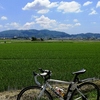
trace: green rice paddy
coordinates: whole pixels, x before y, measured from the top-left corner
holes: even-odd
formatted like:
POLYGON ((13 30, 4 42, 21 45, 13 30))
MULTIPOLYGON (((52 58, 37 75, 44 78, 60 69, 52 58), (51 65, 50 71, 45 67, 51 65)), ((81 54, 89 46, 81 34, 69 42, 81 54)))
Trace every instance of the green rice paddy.
POLYGON ((63 80, 72 80, 73 77, 72 72, 75 71, 85 68, 88 71, 83 75, 81 75, 81 78, 95 77, 99 78, 100 74, 100 42, 72 42, 74 41, 70 42, 27 42, 18 42, 4 43, 0 43, 0 91, 15 89, 20 89, 26 86, 32 85, 34 84, 34 80, 32 72, 34 71, 38 72, 38 68, 48 69, 52 71, 52 78, 63 80))

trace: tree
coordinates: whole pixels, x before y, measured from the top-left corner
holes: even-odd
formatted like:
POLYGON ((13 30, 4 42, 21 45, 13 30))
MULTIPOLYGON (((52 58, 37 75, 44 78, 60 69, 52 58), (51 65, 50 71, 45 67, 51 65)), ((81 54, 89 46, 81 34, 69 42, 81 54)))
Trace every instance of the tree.
POLYGON ((44 39, 42 38, 39 39, 42 41, 44 41, 44 39))
POLYGON ((36 41, 38 39, 36 37, 32 37, 32 40, 30 41, 36 41))

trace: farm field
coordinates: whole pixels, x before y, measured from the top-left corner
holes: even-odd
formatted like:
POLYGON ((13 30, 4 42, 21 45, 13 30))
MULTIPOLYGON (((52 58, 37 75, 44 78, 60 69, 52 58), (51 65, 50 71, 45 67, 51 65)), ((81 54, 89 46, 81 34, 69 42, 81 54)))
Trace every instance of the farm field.
POLYGON ((26 42, 20 42, 2 43, 0 45, 0 91, 11 90, 16 89, 20 89, 26 86, 33 85, 34 83, 33 77, 32 74, 33 70, 38 72, 38 68, 48 69, 52 71, 52 78, 54 78, 64 80, 72 80, 73 75, 71 73, 74 71, 76 71, 84 68, 88 71, 83 75, 81 75, 81 78, 94 77, 95 77, 99 78, 100 74, 100 42, 72 42, 74 41, 70 42, 30 42, 24 43, 26 42))

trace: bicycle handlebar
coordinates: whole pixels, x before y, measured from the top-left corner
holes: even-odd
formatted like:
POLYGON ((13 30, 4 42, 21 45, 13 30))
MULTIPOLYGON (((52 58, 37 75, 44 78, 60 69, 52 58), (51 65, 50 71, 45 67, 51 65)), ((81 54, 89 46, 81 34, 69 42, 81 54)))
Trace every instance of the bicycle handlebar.
POLYGON ((40 76, 45 80, 43 81, 48 81, 46 80, 50 79, 52 72, 49 70, 44 70, 40 68, 39 69, 41 73, 35 73, 33 70, 34 79, 36 84, 40 86, 41 86, 40 82, 38 81, 37 77, 40 76))

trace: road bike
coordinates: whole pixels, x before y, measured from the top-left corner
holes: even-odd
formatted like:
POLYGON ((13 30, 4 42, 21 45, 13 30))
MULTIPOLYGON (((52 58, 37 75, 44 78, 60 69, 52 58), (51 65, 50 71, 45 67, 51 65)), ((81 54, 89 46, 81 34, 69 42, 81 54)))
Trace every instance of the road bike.
POLYGON ((85 73, 87 71, 84 69, 80 70, 75 72, 73 72, 74 76, 73 81, 69 82, 60 80, 51 79, 51 74, 53 73, 49 70, 38 69, 40 70, 40 73, 33 72, 35 83, 38 85, 34 86, 31 86, 27 87, 20 91, 20 92, 17 97, 17 100, 99 100, 99 96, 100 92, 99 93, 99 88, 93 81, 97 80, 95 79, 97 78, 89 78, 81 80, 80 80, 78 76, 81 74, 85 73), (65 90, 58 87, 54 88, 54 86, 52 86, 51 82, 54 83, 61 83, 66 84, 67 88, 68 87, 66 92, 63 91, 65 90), (40 77, 42 77, 43 81, 43 83, 39 82, 38 79, 40 77))

